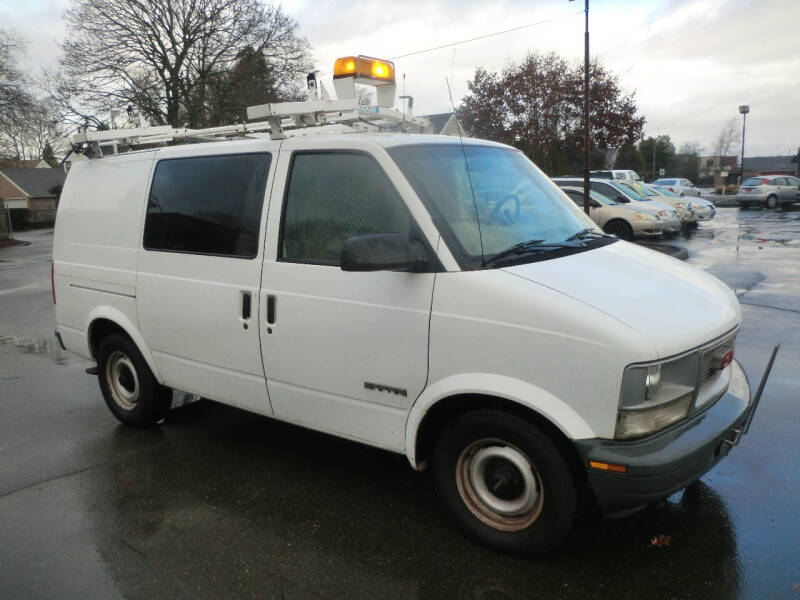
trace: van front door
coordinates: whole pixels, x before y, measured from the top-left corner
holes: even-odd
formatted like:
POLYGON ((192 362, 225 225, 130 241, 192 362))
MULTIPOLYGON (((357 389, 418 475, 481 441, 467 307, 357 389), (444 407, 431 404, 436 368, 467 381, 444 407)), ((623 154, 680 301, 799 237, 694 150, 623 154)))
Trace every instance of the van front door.
POLYGON ((261 296, 262 349, 271 404, 276 417, 390 449, 403 451, 406 414, 426 383, 428 362, 428 327, 435 274, 382 271, 368 272, 344 272, 338 264, 342 245, 347 237, 375 233, 402 233, 430 248, 389 176, 374 155, 360 149, 356 140, 349 151, 335 146, 321 151, 319 138, 314 143, 297 139, 283 142, 268 223, 261 296))
POLYGON ((266 220, 264 206, 271 156, 268 152, 187 156, 192 147, 168 150, 155 165, 145 220, 142 247, 139 254, 137 289, 137 307, 140 326, 164 383, 168 386, 264 414, 271 414, 261 358, 257 308, 263 251, 260 233, 266 220))

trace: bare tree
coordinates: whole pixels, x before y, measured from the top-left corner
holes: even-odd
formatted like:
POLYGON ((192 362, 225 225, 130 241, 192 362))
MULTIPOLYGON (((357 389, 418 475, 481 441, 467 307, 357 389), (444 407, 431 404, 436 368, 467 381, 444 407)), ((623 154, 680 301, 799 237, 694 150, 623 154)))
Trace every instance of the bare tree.
POLYGON ((674 158, 674 164, 672 174, 674 176, 688 179, 694 182, 698 182, 700 165, 699 156, 702 150, 702 148, 698 142, 685 142, 680 147, 674 158))
POLYGON ((48 88, 64 118, 75 124, 104 125, 105 116, 111 108, 132 105, 151 123, 195 126, 207 124, 215 112, 210 103, 219 97, 219 89, 212 95, 211 89, 237 60, 243 49, 250 48, 265 59, 274 78, 274 88, 291 94, 298 75, 309 69, 308 42, 297 34, 297 23, 277 6, 267 5, 258 0, 73 0, 66 14, 67 36, 62 46, 63 53, 60 72, 50 74, 48 88))
POLYGON ((52 154, 52 148, 58 146, 61 138, 57 116, 50 106, 44 101, 36 100, 29 97, 26 101, 7 114, 0 122, 0 156, 21 160, 44 159, 48 153, 52 154))
POLYGON ((12 112, 18 109, 28 101, 28 95, 26 89, 26 81, 16 62, 24 51, 25 44, 15 33, 0 29, 0 119, 4 118, 12 112))
POLYGON ((682 144, 678 150, 678 154, 687 155, 692 155, 699 156, 702 152, 702 147, 699 143, 694 141, 690 141, 682 144))
POLYGON ((738 144, 741 139, 737 124, 737 120, 733 117, 723 128, 719 133, 713 143, 713 147, 714 155, 718 157, 721 165, 723 164, 723 157, 728 156, 733 147, 738 144))

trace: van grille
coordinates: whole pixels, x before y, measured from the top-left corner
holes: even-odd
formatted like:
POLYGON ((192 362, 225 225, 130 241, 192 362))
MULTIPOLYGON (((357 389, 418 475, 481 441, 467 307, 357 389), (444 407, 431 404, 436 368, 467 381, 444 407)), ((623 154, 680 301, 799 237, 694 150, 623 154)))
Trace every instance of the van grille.
POLYGON ((735 339, 735 334, 728 337, 710 348, 703 351, 701 355, 700 372, 700 388, 710 382, 721 369, 721 362, 726 353, 733 348, 735 339))

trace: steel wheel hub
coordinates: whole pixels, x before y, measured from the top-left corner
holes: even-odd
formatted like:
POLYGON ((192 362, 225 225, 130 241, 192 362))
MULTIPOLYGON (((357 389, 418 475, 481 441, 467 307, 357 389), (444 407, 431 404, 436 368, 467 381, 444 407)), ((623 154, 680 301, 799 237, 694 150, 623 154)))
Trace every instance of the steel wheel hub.
POLYGON ((114 351, 106 362, 105 374, 107 385, 116 404, 124 410, 132 410, 138 402, 140 387, 136 370, 130 358, 120 351, 114 351))
POLYGON ((526 528, 536 520, 541 512, 543 498, 541 481, 535 468, 525 454, 517 448, 500 440, 484 439, 471 443, 459 456, 456 467, 456 477, 458 489, 464 503, 477 518, 493 528, 505 531, 515 531, 526 528))

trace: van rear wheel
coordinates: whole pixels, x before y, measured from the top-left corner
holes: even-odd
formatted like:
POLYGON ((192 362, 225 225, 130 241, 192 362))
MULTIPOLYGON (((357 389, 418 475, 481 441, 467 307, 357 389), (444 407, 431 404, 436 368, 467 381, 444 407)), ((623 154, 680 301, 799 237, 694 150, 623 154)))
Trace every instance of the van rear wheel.
POLYGON ((496 410, 479 410, 464 414, 448 426, 437 442, 433 457, 433 473, 441 500, 456 524, 469 537, 502 551, 514 554, 537 555, 554 548, 566 537, 573 523, 577 507, 577 494, 574 478, 563 456, 551 439, 529 421, 515 415, 496 410))
POLYGON ((153 426, 165 416, 170 407, 172 393, 170 389, 160 385, 153 375, 135 344, 127 337, 118 333, 112 333, 105 337, 99 345, 97 352, 98 378, 102 394, 109 409, 120 422, 127 426, 141 428, 153 426))

